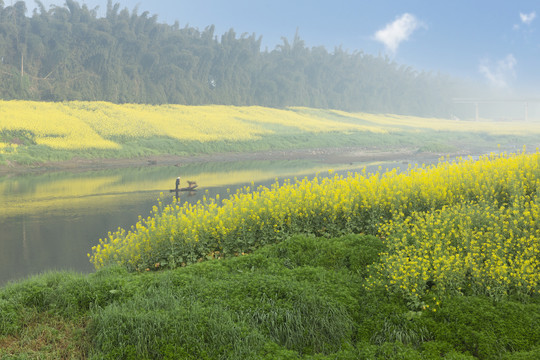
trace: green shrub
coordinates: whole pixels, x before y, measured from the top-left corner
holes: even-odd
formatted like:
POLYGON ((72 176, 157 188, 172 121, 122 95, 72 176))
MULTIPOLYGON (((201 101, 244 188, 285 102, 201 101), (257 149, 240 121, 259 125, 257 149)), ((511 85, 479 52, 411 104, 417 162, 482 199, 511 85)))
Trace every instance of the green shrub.
POLYGON ((233 358, 242 359, 265 344, 262 336, 248 327, 244 322, 236 318, 226 309, 216 305, 208 307, 196 302, 189 298, 176 295, 166 291, 157 290, 135 298, 123 305, 112 305, 93 314, 89 331, 92 337, 96 352, 112 357, 128 359, 176 359, 191 358, 195 359, 216 358, 233 358))
POLYGON ((349 235, 341 237, 328 239, 305 236, 296 236, 283 243, 270 247, 265 250, 269 255, 283 260, 285 265, 289 267, 308 266, 318 266, 330 269, 345 269, 360 273, 362 275, 367 274, 367 266, 379 260, 379 253, 383 252, 386 248, 382 241, 374 236, 356 235, 349 235))
POLYGON ((14 333, 21 328, 20 320, 20 313, 21 309, 15 305, 12 301, 4 299, 0 299, 0 336, 5 335, 9 335, 14 333))
POLYGON ((513 353, 507 353, 502 355, 501 359, 504 360, 535 360, 540 359, 540 346, 536 346, 533 350, 529 351, 521 351, 513 353))
POLYGON ((371 342, 377 345, 381 345, 388 342, 390 343, 399 342, 406 345, 411 345, 418 347, 423 343, 432 339, 432 335, 426 326, 420 322, 414 321, 416 317, 406 317, 402 315, 397 316, 395 315, 384 319, 382 326, 371 338, 371 342))
POLYGON ((438 312, 430 314, 434 322, 429 326, 436 340, 448 342, 459 352, 468 353, 480 359, 493 359, 516 350, 523 351, 533 350, 540 342, 540 308, 537 303, 526 304, 517 302, 511 300, 496 302, 483 297, 462 296, 449 298, 438 312))

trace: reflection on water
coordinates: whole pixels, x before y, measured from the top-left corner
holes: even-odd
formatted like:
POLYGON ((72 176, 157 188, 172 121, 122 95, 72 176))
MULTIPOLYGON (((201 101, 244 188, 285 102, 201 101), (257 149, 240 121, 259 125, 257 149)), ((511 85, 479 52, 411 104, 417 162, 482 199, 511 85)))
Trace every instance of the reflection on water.
POLYGON ((214 197, 217 193, 223 198, 229 189, 234 193, 237 189, 249 184, 269 186, 277 179, 312 176, 316 173, 326 174, 329 169, 340 171, 358 170, 367 165, 377 170, 379 164, 322 165, 304 161, 286 161, 278 162, 267 161, 261 162, 217 163, 192 164, 181 167, 169 166, 157 166, 68 173, 29 174, 20 176, 0 178, 0 285, 8 281, 52 269, 70 269, 81 272, 89 272, 94 269, 88 260, 87 254, 100 238, 106 237, 108 232, 130 227, 137 222, 139 216, 147 217, 161 193, 167 203, 175 195, 168 190, 174 189, 176 177, 181 176, 183 181, 194 180, 199 184, 199 190, 192 194, 180 192, 181 202, 198 202, 204 195, 214 197))

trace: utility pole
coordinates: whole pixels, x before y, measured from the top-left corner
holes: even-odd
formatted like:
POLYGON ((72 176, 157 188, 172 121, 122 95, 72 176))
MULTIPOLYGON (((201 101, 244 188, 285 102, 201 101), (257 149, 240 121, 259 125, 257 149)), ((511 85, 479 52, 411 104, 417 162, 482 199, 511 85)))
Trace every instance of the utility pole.
POLYGON ((523 104, 524 114, 524 119, 519 116, 519 119, 523 119, 523 121, 529 121, 529 104, 531 103, 535 104, 540 103, 540 98, 476 98, 452 98, 453 103, 458 104, 470 104, 474 106, 474 117, 475 121, 480 121, 480 104, 511 104, 513 103, 518 105, 523 104))

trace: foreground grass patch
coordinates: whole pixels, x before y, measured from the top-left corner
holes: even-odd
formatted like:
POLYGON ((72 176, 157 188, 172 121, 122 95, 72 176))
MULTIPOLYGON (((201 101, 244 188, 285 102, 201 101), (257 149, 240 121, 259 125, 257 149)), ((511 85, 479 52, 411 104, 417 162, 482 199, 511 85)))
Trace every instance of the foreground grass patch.
POLYGON ((405 359, 534 359, 540 352, 540 300, 530 296, 526 302, 509 298, 497 302, 484 296, 450 296, 437 311, 412 311, 406 298, 388 291, 382 287, 366 290, 366 279, 375 274, 370 265, 380 263, 379 253, 389 250, 381 240, 371 236, 349 235, 336 238, 319 238, 311 236, 295 236, 278 244, 267 246, 247 256, 205 262, 181 268, 159 272, 129 273, 121 267, 109 267, 87 276, 65 273, 48 273, 0 289, 0 359, 21 359, 85 358, 92 359, 405 359))
POLYGON ((113 304, 94 316, 91 328, 97 348, 102 352, 123 356, 131 354, 144 358, 158 358, 168 353, 181 358, 260 358, 278 351, 289 351, 293 354, 335 353, 353 338, 353 309, 358 307, 356 296, 361 289, 358 277, 350 270, 364 268, 377 258, 376 249, 372 258, 351 257, 352 249, 364 243, 371 248, 377 241, 371 238, 351 237, 332 241, 321 247, 319 238, 295 238, 283 244, 270 247, 251 255, 224 261, 209 262, 186 268, 151 275, 147 274, 141 276, 145 283, 144 290, 124 302, 113 304), (334 263, 329 267, 320 266, 328 256, 335 257, 345 255, 342 263, 334 263), (310 251, 315 256, 303 258, 303 250, 310 251), (117 354, 118 349, 123 349, 121 354, 117 354))
POLYGON ((89 344, 86 334, 86 325, 84 319, 78 319, 74 322, 58 316, 49 314, 49 312, 41 312, 31 308, 25 308, 20 310, 25 314, 19 314, 19 319, 10 324, 19 329, 16 331, 3 331, 4 335, 0 335, 0 359, 85 359, 89 349, 89 344))
POLYGON ((330 354, 338 351, 354 337, 354 309, 358 308, 357 296, 362 278, 354 275, 376 259, 381 244, 377 239, 358 236, 322 241, 316 238, 294 238, 282 244, 264 249, 254 254, 225 261, 216 261, 159 273, 129 274, 119 268, 108 268, 95 274, 84 276, 66 273, 51 273, 5 287, 0 294, 3 332, 3 341, 10 344, 4 354, 17 353, 22 354, 26 335, 32 327, 19 315, 23 309, 62 318, 67 322, 84 321, 89 324, 84 337, 78 340, 81 347, 88 341, 92 344, 89 356, 96 358, 179 358, 257 358, 283 351, 295 354, 330 354), (354 249, 368 249, 362 256, 355 255, 354 249), (340 262, 328 261, 340 257, 340 262), (306 252, 313 256, 305 257, 306 252))

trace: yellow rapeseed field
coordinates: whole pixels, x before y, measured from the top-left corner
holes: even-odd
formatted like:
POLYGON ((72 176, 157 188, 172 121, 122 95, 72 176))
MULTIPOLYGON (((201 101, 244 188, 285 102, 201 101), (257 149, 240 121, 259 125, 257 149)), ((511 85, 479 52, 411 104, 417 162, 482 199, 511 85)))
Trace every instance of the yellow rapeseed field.
POLYGON ((466 293, 484 294, 495 297, 511 294, 537 294, 540 290, 540 226, 536 221, 540 213, 540 153, 528 154, 524 153, 483 156, 479 160, 463 159, 454 162, 444 161, 434 166, 409 168, 404 171, 395 170, 371 175, 360 173, 309 180, 288 181, 268 188, 246 189, 231 195, 220 203, 218 198, 205 199, 197 204, 156 205, 152 216, 142 219, 130 230, 120 229, 93 247, 90 259, 97 268, 117 262, 138 271, 156 267, 179 266, 205 259, 246 253, 266 244, 273 243, 293 234, 334 235, 352 233, 371 233, 382 237, 388 249, 374 267, 376 274, 369 279, 369 287, 381 287, 403 294, 419 307, 429 306, 428 299, 432 299, 432 310, 446 294, 466 293))
MULTIPOLYGON (((494 134, 540 134, 540 124, 534 123, 504 122, 469 122, 380 114, 350 113, 334 110, 321 110, 302 108, 275 109, 256 106, 239 107, 233 106, 211 105, 205 106, 117 104, 102 102, 84 102, 78 101, 57 103, 24 101, 0 101, 0 134, 7 132, 27 131, 32 134, 35 143, 58 149, 72 150, 91 149, 118 149, 126 139, 138 138, 164 137, 178 140, 207 142, 220 140, 224 141, 257 140, 266 135, 295 132, 319 133, 340 132, 344 133, 359 132, 385 133, 391 131, 418 131, 425 130, 479 132, 494 134)), ((13 151, 6 148, 9 144, 0 145, 0 152, 13 151)))
POLYGON ((311 115, 304 114, 300 111, 272 109, 254 106, 250 107, 240 107, 215 105, 203 106, 164 105, 158 106, 129 104, 121 105, 104 102, 78 102, 52 103, 24 101, 0 101, 0 133, 4 131, 27 131, 34 135, 36 143, 58 149, 115 149, 120 147, 117 139, 164 137, 180 140, 207 142, 221 140, 229 141, 258 139, 266 134, 276 133, 268 127, 278 125, 293 131, 313 132, 352 131, 385 131, 375 126, 365 126, 347 122, 341 122, 311 115))
POLYGON ((91 127, 79 118, 68 113, 65 110, 66 105, 61 103, 30 102, 28 101, 0 101, 0 132, 5 131, 16 131, 27 130, 32 132, 35 137, 34 141, 39 144, 59 149, 69 149, 94 148, 111 149, 118 148, 119 145, 111 141, 107 140, 94 131, 91 127))

